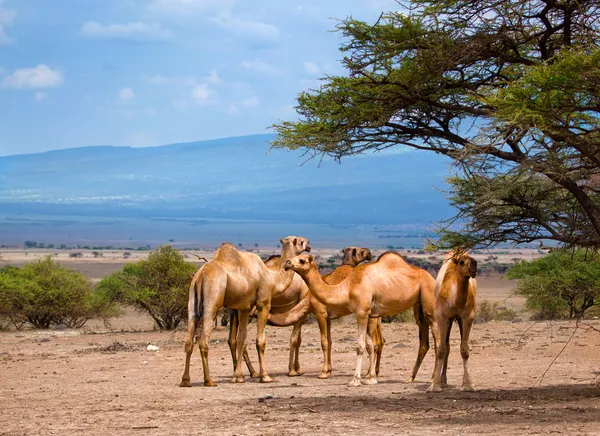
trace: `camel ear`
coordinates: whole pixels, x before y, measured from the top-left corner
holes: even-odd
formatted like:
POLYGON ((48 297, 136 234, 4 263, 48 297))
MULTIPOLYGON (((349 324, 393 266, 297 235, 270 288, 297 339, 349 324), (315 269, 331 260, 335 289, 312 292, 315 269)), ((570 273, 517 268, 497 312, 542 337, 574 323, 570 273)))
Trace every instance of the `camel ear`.
POLYGON ((296 238, 294 238, 293 243, 293 245, 297 245, 298 239, 296 238))
POLYGON ((309 258, 310 262, 314 262, 315 258, 313 255, 309 255, 309 258))
POLYGON ((452 259, 453 263, 458 264, 458 259, 457 257, 453 257, 452 259))
POLYGON ((350 248, 348 247, 346 247, 342 249, 341 252, 341 253, 346 254, 346 253, 350 248))
POLYGON ((352 254, 354 255, 352 256, 356 256, 357 255, 357 251, 356 248, 353 248, 352 254))

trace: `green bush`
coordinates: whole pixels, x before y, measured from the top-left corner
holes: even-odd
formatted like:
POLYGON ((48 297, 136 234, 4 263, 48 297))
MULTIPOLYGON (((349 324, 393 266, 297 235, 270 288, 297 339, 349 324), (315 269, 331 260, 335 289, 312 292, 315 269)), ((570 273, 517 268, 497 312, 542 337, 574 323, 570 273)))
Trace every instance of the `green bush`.
POLYGON ((476 317, 483 320, 487 322, 496 320, 499 321, 512 321, 517 318, 518 315, 517 311, 510 309, 503 305, 502 306, 497 302, 492 304, 488 301, 484 300, 477 304, 476 317))
POLYGON ((399 322, 402 323, 409 323, 414 322, 414 317, 413 310, 407 310, 399 314, 388 316, 383 316, 382 318, 382 322, 385 323, 399 322))
POLYGON ((186 262, 181 254, 170 245, 165 245, 150 253, 147 259, 124 265, 122 269, 102 279, 98 286, 98 290, 112 299, 134 307, 149 314, 160 329, 171 330, 177 328, 182 321, 187 319, 187 306, 190 281, 197 268, 193 263, 186 262))
POLYGON ((508 278, 520 280, 514 293, 526 297, 526 307, 534 312, 534 317, 538 319, 546 319, 583 317, 585 311, 598 304, 600 297, 600 255, 584 249, 578 250, 559 250, 533 261, 523 261, 511 267, 508 272, 508 278))
POLYGON ((0 316, 3 320, 2 324, 6 326, 7 320, 18 329, 28 324, 36 328, 44 329, 54 325, 64 325, 71 328, 78 328, 83 326, 89 319, 98 317, 107 318, 117 314, 118 310, 115 304, 103 292, 95 292, 92 283, 81 273, 62 267, 59 263, 52 260, 50 255, 36 262, 27 264, 21 268, 7 267, 0 270, 0 316))

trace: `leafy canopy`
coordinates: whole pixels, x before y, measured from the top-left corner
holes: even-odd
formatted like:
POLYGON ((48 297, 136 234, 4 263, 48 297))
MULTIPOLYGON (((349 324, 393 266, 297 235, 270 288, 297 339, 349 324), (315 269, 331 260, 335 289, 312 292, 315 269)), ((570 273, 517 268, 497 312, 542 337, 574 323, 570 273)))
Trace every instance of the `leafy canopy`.
POLYGON ((75 328, 82 327, 88 319, 99 317, 106 318, 117 315, 118 311, 116 307, 109 297, 101 292, 95 292, 93 284, 81 273, 63 267, 57 262, 52 260, 49 255, 38 261, 26 264, 22 268, 8 267, 0 269, 0 316, 10 320, 15 327, 20 328, 27 323, 36 328, 48 328, 52 325, 64 325, 75 328))
POLYGON ((585 311, 600 302, 600 255, 582 249, 574 251, 554 251, 539 259, 532 261, 523 261, 510 268, 507 274, 509 278, 519 280, 515 293, 526 297, 526 305, 528 309, 535 311, 539 318, 561 318, 567 315, 571 318, 583 316, 585 311))
POLYGON ((175 329, 181 322, 187 318, 187 306, 190 281, 197 268, 193 263, 186 262, 181 254, 170 245, 164 245, 149 254, 148 258, 135 263, 124 265, 122 269, 102 279, 97 288, 119 302, 133 306, 148 313, 152 317, 159 328, 168 330, 175 329))
POLYGON ((347 17, 335 27, 344 39, 340 48, 347 75, 325 77, 319 89, 302 92, 298 98, 299 121, 283 121, 273 126, 278 134, 273 147, 304 150, 311 156, 341 157, 398 146, 435 152, 452 157, 458 173, 449 179, 451 202, 459 209, 456 217, 440 225, 440 247, 490 245, 503 241, 523 242, 550 239, 566 245, 600 247, 600 31, 600 4, 594 0, 529 1, 450 0, 442 1, 410 1, 406 10, 385 13, 373 24, 347 17))

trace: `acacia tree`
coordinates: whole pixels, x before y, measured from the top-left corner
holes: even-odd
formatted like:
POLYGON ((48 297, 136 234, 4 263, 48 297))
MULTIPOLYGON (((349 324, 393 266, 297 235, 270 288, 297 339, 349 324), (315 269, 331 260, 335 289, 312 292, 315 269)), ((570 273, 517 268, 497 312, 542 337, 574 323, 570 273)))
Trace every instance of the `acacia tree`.
POLYGON ((449 180, 451 203, 459 209, 455 218, 440 224, 440 247, 489 245, 504 241, 525 242, 548 239, 567 245, 600 247, 600 4, 594 0, 449 0, 441 1, 410 1, 407 10, 384 13, 375 24, 348 18, 336 25, 344 40, 340 48, 348 75, 325 77, 319 89, 301 93, 296 108, 300 120, 273 125, 279 135, 272 144, 275 148, 302 149, 313 157, 326 155, 337 158, 400 145, 450 156, 458 170, 449 180))

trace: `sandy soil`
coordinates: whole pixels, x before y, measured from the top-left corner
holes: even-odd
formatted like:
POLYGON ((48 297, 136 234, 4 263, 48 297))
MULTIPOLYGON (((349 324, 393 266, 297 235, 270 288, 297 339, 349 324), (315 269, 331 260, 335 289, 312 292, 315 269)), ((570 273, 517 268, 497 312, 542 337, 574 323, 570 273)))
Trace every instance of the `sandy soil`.
MULTIPOLYGON (((415 384, 404 383, 412 368, 417 349, 416 327, 409 324, 384 324, 385 345, 379 385, 348 388, 355 360, 355 326, 350 318, 334 323, 334 375, 328 380, 317 379, 321 358, 317 324, 305 325, 301 354, 304 376, 293 378, 286 377, 289 328, 267 328, 267 368, 277 381, 266 385, 249 378, 245 384, 233 384, 231 362, 226 340, 227 332, 223 327, 213 332, 210 351, 211 370, 218 387, 203 388, 201 364, 197 348, 192 358, 192 388, 178 388, 184 361, 183 345, 185 332, 151 332, 149 319, 132 311, 114 322, 111 330, 96 322, 81 331, 67 330, 0 332, 0 435, 54 434, 58 435, 103 434, 135 435, 144 434, 223 434, 227 435, 398 434, 418 435, 461 434, 600 434, 600 360, 600 321, 589 321, 577 328, 573 322, 537 323, 512 323, 496 322, 475 325, 472 334, 470 369, 476 392, 461 392, 462 366, 458 349, 458 331, 454 328, 448 374, 450 386, 441 394, 426 393, 427 381, 433 367, 433 352, 426 357, 415 384), (540 377, 570 339, 568 345, 540 382, 540 377), (157 352, 146 351, 148 343, 161 347, 157 352)), ((254 340, 255 324, 251 323, 250 334, 254 340)), ((252 345, 251 357, 256 360, 252 345)))

